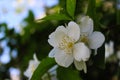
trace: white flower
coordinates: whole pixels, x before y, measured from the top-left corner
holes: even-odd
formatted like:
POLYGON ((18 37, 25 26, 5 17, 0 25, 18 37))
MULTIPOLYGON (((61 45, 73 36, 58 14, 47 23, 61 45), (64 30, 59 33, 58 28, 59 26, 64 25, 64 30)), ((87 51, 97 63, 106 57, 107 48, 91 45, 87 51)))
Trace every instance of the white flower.
POLYGON ((34 57, 34 60, 30 60, 29 63, 29 65, 27 69, 24 73, 25 76, 29 78, 29 80, 30 80, 33 74, 33 73, 38 66, 40 62, 38 60, 35 54, 34 53, 33 59, 34 57))
POLYGON ((120 50, 118 51, 117 52, 117 57, 120 61, 120 50))
POLYGON ((89 59, 90 55, 90 51, 88 47, 82 42, 78 42, 78 41, 80 37, 80 31, 79 24, 78 26, 75 22, 71 21, 72 22, 69 22, 67 27, 65 28, 64 26, 60 26, 54 31, 56 32, 51 33, 49 36, 49 37, 48 41, 50 45, 54 47, 50 52, 49 55, 49 57, 55 57, 55 60, 60 66, 67 67, 69 66, 74 62, 75 65, 78 70, 82 70, 83 69, 85 73, 86 71, 86 66, 85 61, 87 61, 89 59), (84 64, 85 67, 79 66, 82 64, 84 64))
POLYGON ((96 50, 100 47, 101 47, 105 40, 105 39, 104 35, 100 32, 96 31, 93 32, 93 21, 90 17, 89 19, 89 16, 84 16, 80 18, 77 19, 79 19, 78 22, 80 27, 81 35, 80 33, 81 37, 80 35, 80 41, 86 43, 84 44, 89 45, 87 46, 91 49, 95 49, 96 50))
POLYGON ((107 44, 106 42, 105 44, 105 57, 106 59, 113 54, 114 50, 114 45, 113 41, 111 41, 107 44))
POLYGON ((119 61, 118 63, 120 67, 120 49, 118 52, 117 50, 117 58, 119 61))

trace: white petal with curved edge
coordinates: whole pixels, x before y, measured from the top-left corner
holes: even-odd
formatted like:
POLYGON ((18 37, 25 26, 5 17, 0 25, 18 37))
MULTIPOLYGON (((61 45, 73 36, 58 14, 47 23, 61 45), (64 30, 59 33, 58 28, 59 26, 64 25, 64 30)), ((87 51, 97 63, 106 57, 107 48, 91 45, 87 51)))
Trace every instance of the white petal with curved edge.
POLYGON ((86 64, 84 61, 81 61, 79 62, 75 60, 74 63, 77 70, 84 70, 85 73, 87 73, 87 69, 86 64))
POLYGON ((84 61, 87 61, 89 59, 90 55, 90 51, 88 47, 83 43, 78 43, 74 45, 73 51, 73 55, 76 61, 82 61, 80 60, 84 61))
POLYGON ((55 33, 54 31, 54 37, 53 37, 49 39, 48 40, 49 44, 53 46, 54 47, 58 47, 61 42, 65 36, 67 36, 64 32, 60 31, 56 31, 55 33))
POLYGON ((55 34, 55 36, 54 40, 55 40, 57 44, 61 43, 61 42, 65 36, 67 36, 64 32, 60 31, 56 31, 55 34))
POLYGON ((55 31, 56 32, 57 31, 61 31, 65 33, 67 32, 67 29, 63 26, 58 26, 55 31))
POLYGON ((69 22, 67 27, 69 38, 70 36, 72 40, 73 38, 76 42, 79 38, 80 36, 80 29, 79 25, 72 21, 70 22, 69 22))
POLYGON ((48 56, 52 58, 56 55, 54 54, 57 54, 58 50, 59 52, 58 48, 53 48, 49 53, 49 55, 48 56))
MULTIPOLYGON (((57 36, 59 32, 60 34, 64 33, 65 35, 67 31, 65 27, 63 26, 58 26, 58 28, 54 31, 56 32, 52 32, 49 36, 48 42, 51 46, 56 47, 57 47, 59 43, 58 42, 57 43, 58 39, 56 39, 56 34, 57 36), (61 32, 61 33, 60 33, 60 32, 61 32)), ((60 38, 61 38, 62 37, 60 37, 60 38)), ((59 37, 59 36, 58 36, 58 37, 59 37)))
POLYGON ((70 66, 73 62, 73 56, 65 53, 63 52, 65 51, 59 50, 58 53, 55 54, 55 60, 57 63, 58 64, 61 66, 66 67, 70 66))
POLYGON ((58 46, 58 44, 55 39, 55 32, 54 32, 50 34, 49 37, 48 42, 51 46, 56 47, 58 46))
POLYGON ((57 44, 54 39, 48 39, 48 43, 53 47, 57 47, 57 44))
POLYGON ((49 36, 49 38, 54 38, 55 34, 55 32, 52 32, 49 36))
POLYGON ((101 47, 105 40, 105 39, 104 35, 100 32, 94 31, 96 32, 93 32, 88 38, 89 40, 88 44, 89 42, 89 47, 92 49, 96 49, 100 47, 101 47))
POLYGON ((90 17, 89 19, 89 16, 83 16, 80 20, 80 24, 79 24, 81 32, 81 34, 87 34, 88 35, 92 33, 93 31, 93 21, 90 17))

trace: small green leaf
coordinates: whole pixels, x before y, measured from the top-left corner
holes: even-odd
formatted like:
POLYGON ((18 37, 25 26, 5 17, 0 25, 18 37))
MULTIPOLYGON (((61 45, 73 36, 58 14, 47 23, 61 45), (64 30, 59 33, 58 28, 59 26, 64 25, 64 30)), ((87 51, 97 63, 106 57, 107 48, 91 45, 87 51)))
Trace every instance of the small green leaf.
POLYGON ((67 6, 66 4, 66 9, 69 15, 74 19, 74 15, 76 6, 76 0, 67 0, 67 4, 66 2, 67 6))
POLYGON ((50 68, 56 64, 54 59, 52 58, 48 58, 48 57, 44 59, 43 59, 37 68, 34 72, 34 73, 31 80, 43 80, 41 78, 50 68))
POLYGON ((51 14, 53 15, 49 15, 41 19, 36 20, 38 21, 38 22, 42 20, 71 20, 71 18, 64 14, 51 14))
POLYGON ((79 71, 71 69, 72 68, 68 68, 58 67, 57 72, 57 76, 59 80, 83 80, 80 78, 79 71))

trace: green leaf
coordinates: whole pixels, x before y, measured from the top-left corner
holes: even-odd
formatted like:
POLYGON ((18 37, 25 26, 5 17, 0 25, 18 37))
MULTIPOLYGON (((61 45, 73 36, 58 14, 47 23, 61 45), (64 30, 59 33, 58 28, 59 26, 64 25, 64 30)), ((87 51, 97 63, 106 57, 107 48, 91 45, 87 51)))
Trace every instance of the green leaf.
POLYGON ((66 2, 67 6, 66 4, 66 9, 69 15, 74 19, 74 15, 76 6, 76 0, 67 0, 67 4, 66 2))
POLYGON ((49 15, 41 19, 36 20, 38 21, 38 22, 42 20, 71 20, 71 18, 64 14, 51 14, 53 15, 49 15))
POLYGON ((52 67, 56 64, 54 59, 52 58, 48 58, 48 57, 44 59, 43 59, 37 68, 34 72, 34 73, 31 80, 42 80, 41 77, 52 67))
POLYGON ((58 67, 57 72, 57 76, 59 80, 82 80, 80 77, 79 72, 76 70, 72 70, 74 69, 68 68, 58 67))

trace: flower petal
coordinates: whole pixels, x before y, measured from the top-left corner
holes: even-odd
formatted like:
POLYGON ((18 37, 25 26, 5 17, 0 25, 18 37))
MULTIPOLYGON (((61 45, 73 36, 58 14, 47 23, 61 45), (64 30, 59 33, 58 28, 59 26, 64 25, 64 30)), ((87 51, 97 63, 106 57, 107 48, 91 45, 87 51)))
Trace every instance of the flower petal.
POLYGON ((69 37, 75 40, 76 41, 79 39, 80 35, 80 30, 79 25, 72 21, 68 23, 68 28, 67 26, 68 32, 69 37))
POLYGON ((29 79, 30 80, 32 76, 33 72, 32 74, 28 68, 24 73, 24 76, 28 77, 29 79))
POLYGON ((118 51, 117 52, 117 57, 120 61, 120 50, 118 51))
MULTIPOLYGON (((55 32, 53 32, 49 36, 48 42, 51 46, 56 47, 58 46, 58 42, 57 43, 56 36, 55 36, 57 32, 57 36, 59 32, 61 34, 61 33, 64 33, 65 34, 67 31, 66 31, 66 28, 64 26, 58 26, 57 29, 55 30, 55 32), (60 32, 61 32, 61 33, 60 32)), ((60 38, 61 38, 61 37, 60 38)))
POLYGON ((39 61, 35 53, 34 52, 33 58, 35 62, 39 63, 39 61))
POLYGON ((90 17, 89 19, 89 16, 85 16, 80 19, 80 24, 79 24, 81 32, 81 34, 85 34, 83 33, 87 34, 87 35, 92 33, 93 31, 93 21, 90 17))
POLYGON ((63 26, 58 26, 55 31, 61 31, 65 33, 67 32, 67 29, 63 26))
POLYGON ((55 32, 52 32, 49 36, 49 38, 54 38, 55 34, 55 32))
POLYGON ((77 70, 84 70, 85 73, 87 73, 87 69, 86 64, 84 61, 81 61, 79 62, 75 60, 74 63, 77 70))
POLYGON ((64 37, 67 36, 64 32, 60 31, 56 31, 55 34, 54 40, 55 40, 58 45, 60 44, 58 43, 61 43, 64 37))
POLYGON ((55 60, 60 66, 67 67, 71 65, 73 61, 73 59, 72 55, 70 55, 63 52, 65 51, 59 50, 55 55, 55 60))
POLYGON ((58 31, 51 33, 50 37, 49 35, 50 39, 48 39, 48 43, 52 46, 54 47, 58 47, 59 44, 62 40, 64 36, 65 36, 67 35, 63 32, 61 31, 58 31))
POLYGON ((74 45, 73 51, 73 55, 75 59, 75 60, 79 61, 83 60, 81 61, 87 61, 89 59, 90 55, 90 51, 88 47, 83 43, 78 43, 74 45))
POLYGON ((48 42, 51 46, 56 47, 58 46, 58 44, 55 40, 55 32, 54 32, 50 34, 49 37, 48 42))
POLYGON ((25 76, 29 78, 29 80, 31 79, 32 75, 33 74, 35 70, 38 66, 40 62, 37 61, 37 62, 34 60, 30 60, 29 63, 29 65, 27 69, 24 73, 25 76))
POLYGON ((100 47, 101 47, 105 40, 105 39, 104 35, 100 32, 94 31, 96 32, 94 32, 88 37, 89 41, 88 43, 90 48, 92 49, 96 49, 100 47))
POLYGON ((113 54, 114 52, 114 45, 113 41, 110 41, 108 45, 108 43, 105 43, 105 58, 107 58, 113 54))
POLYGON ((49 53, 49 55, 48 56, 52 58, 53 58, 58 51, 58 48, 53 48, 49 53))

